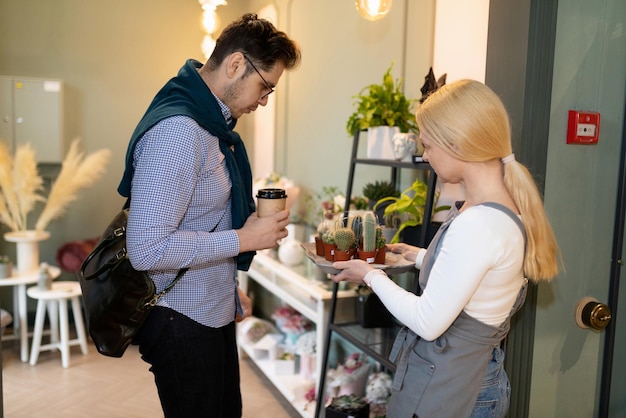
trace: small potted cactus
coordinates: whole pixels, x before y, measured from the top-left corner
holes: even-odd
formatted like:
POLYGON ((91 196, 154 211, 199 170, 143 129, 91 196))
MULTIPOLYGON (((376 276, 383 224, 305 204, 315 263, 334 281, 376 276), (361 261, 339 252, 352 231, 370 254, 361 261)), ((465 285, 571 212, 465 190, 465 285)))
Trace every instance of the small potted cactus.
POLYGON ((355 239, 355 234, 351 227, 339 227, 335 229, 334 236, 334 240, 337 247, 334 253, 334 261, 344 261, 352 259, 354 254, 356 238, 355 239))
POLYGON ((358 249, 362 244, 363 227, 363 223, 362 216, 360 215, 356 215, 351 218, 350 225, 351 223, 351 228, 354 232, 355 236, 355 245, 358 249))
POLYGON ((385 264, 386 256, 386 239, 383 233, 383 227, 377 224, 376 229, 376 254, 374 264, 385 264))
POLYGON ((323 221, 318 225, 317 230, 317 234, 315 237, 315 241, 316 255, 323 257, 324 255, 324 248, 323 235, 328 229, 328 228, 327 224, 323 221))
POLYGON ((324 246, 324 256, 326 260, 330 261, 334 261, 334 253, 337 247, 335 241, 334 235, 334 231, 330 229, 325 230, 322 235, 322 239, 324 246))
POLYGON ((363 216, 363 240, 362 238, 363 245, 362 250, 359 248, 359 258, 369 263, 374 263, 376 251, 376 231, 377 223, 375 214, 369 210, 363 216))

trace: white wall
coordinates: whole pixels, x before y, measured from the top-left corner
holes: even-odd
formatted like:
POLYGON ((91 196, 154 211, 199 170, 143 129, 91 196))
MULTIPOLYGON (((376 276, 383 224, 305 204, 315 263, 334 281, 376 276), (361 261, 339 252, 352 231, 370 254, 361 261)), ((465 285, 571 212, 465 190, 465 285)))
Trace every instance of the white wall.
POLYGON ((489 0, 460 1, 456 0, 436 0, 433 69, 437 77, 444 73, 448 74, 447 82, 467 78, 485 82, 489 7, 489 0))

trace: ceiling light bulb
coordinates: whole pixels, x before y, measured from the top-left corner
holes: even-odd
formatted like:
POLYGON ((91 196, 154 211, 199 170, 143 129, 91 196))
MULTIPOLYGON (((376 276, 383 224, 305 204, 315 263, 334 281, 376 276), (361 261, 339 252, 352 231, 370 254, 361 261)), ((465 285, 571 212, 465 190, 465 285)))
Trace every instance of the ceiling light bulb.
POLYGON ((368 20, 373 21, 383 18, 389 11, 392 4, 392 0, 356 0, 355 4, 357 10, 361 16, 368 20))

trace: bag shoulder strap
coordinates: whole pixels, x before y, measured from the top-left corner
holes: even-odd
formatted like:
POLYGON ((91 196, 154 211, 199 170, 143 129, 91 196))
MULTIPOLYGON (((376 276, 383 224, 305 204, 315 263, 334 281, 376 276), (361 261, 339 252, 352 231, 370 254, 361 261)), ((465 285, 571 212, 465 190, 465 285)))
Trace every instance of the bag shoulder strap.
MULTIPOLYGON (((147 306, 154 307, 157 303, 160 298, 170 291, 173 287, 182 277, 189 269, 188 267, 186 268, 181 268, 178 272, 175 278, 166 287, 163 291, 159 293, 154 295, 146 304, 147 306)), ((131 199, 129 195, 123 207, 123 210, 130 209, 130 201, 131 199)), ((125 229, 124 232, 125 234, 125 229)))
POLYGON ((171 283, 161 292, 159 293, 154 295, 151 299, 151 300, 146 303, 147 306, 153 307, 157 304, 159 299, 171 290, 175 284, 179 281, 189 268, 181 268, 178 272, 177 276, 173 279, 171 283))

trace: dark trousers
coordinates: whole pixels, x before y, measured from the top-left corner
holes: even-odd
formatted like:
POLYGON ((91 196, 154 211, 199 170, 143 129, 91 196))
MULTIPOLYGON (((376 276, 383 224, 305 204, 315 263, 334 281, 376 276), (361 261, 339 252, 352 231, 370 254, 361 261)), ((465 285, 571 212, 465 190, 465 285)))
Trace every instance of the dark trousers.
POLYGON ((212 328, 204 326, 173 310, 155 306, 134 342, 138 345, 143 360, 151 365, 150 371, 154 374, 160 400, 166 418, 199 418, 204 417, 219 418, 240 418, 242 414, 242 403, 240 389, 240 375, 236 341, 236 330, 234 322, 221 328, 212 328))

